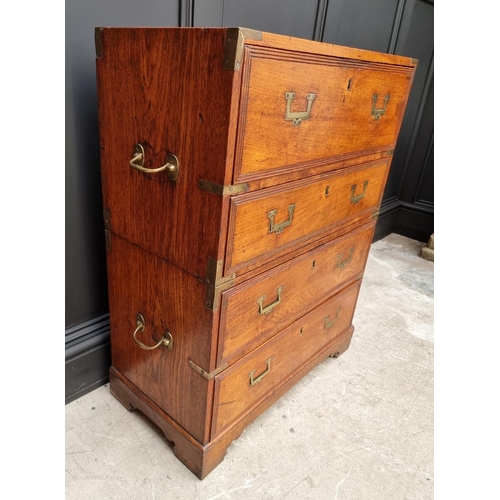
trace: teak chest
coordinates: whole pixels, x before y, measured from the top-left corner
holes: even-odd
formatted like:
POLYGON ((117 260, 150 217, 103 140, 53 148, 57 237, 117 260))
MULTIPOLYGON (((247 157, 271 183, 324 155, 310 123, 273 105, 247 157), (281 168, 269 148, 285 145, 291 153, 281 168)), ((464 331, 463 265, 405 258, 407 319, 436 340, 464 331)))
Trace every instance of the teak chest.
POLYGON ((348 348, 353 332, 352 320, 378 212, 416 66, 414 59, 314 42, 240 28, 96 28, 96 42, 103 199, 107 255, 112 357, 110 384, 112 394, 129 409, 140 409, 173 441, 175 455, 201 479, 221 462, 229 445, 244 428, 309 371, 328 356, 337 357, 348 348))

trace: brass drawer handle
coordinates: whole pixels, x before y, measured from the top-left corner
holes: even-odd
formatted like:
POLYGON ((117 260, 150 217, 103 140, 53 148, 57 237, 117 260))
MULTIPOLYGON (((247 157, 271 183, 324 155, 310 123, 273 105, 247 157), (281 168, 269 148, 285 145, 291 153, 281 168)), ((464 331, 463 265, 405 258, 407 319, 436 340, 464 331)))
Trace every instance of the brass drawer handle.
POLYGON ((277 213, 277 209, 272 210, 268 212, 268 217, 270 221, 269 228, 269 233, 275 232, 277 234, 281 234, 286 226, 290 226, 292 222, 294 210, 295 210, 296 206, 295 204, 291 204, 288 208, 289 217, 288 220, 282 222, 277 224, 274 223, 277 213))
POLYGON ((179 173, 179 162, 177 158, 174 154, 169 154, 167 163, 161 167, 154 169, 144 167, 145 155, 144 150, 141 144, 138 144, 135 146, 133 158, 129 162, 130 167, 142 172, 151 174, 154 173, 158 173, 163 171, 168 170, 168 175, 170 180, 175 181, 177 180, 179 173))
POLYGON ((385 95, 384 102, 384 104, 382 108, 377 108, 375 107, 377 103, 378 98, 378 94, 373 94, 371 115, 374 116, 374 120, 379 120, 380 116, 384 115, 387 107, 387 104, 390 98, 390 94, 385 95))
POLYGON ((287 102, 285 113, 285 120, 292 120, 293 126, 298 126, 301 124, 301 120, 305 120, 310 118, 312 106, 314 100, 317 94, 311 93, 306 94, 307 106, 306 111, 294 112, 291 111, 292 100, 293 101, 295 97, 295 92, 285 92, 285 98, 287 102))
POLYGON ((369 182, 367 179, 363 184, 363 190, 361 194, 356 195, 355 193, 357 188, 357 184, 352 185, 351 188, 351 193, 350 202, 354 204, 356 204, 364 198, 369 182))
POLYGON ((333 327, 334 323, 336 322, 339 317, 341 309, 341 306, 339 306, 336 311, 336 313, 335 317, 331 320, 329 322, 330 315, 328 315, 325 319, 325 329, 327 330, 333 327))
POLYGON ((163 344, 167 348, 165 349, 171 350, 173 346, 173 340, 172 336, 170 332, 166 331, 163 338, 154 346, 147 346, 137 339, 136 335, 140 331, 144 331, 145 327, 145 320, 142 314, 138 314, 136 318, 136 323, 137 327, 133 334, 133 338, 137 345, 141 348, 145 350, 152 350, 158 347, 163 344))
POLYGON ((254 380, 253 376, 256 370, 253 370, 249 373, 250 385, 251 386, 255 385, 262 381, 263 378, 270 372, 271 368, 271 361, 273 358, 272 356, 267 359, 266 363, 267 365, 267 369, 260 375, 255 379, 254 380))
POLYGON ((272 303, 265 307, 263 307, 263 302, 266 297, 266 295, 264 295, 257 300, 257 302, 259 306, 259 315, 265 315, 271 312, 276 306, 280 304, 281 300, 281 295, 284 288, 284 284, 278 288, 277 289, 277 297, 276 301, 272 303))
POLYGON ((339 254, 338 256, 337 263, 337 267, 340 269, 344 269, 347 265, 352 259, 354 253, 355 247, 353 247, 350 249, 349 256, 346 260, 342 261, 341 258, 342 258, 342 254, 339 254))

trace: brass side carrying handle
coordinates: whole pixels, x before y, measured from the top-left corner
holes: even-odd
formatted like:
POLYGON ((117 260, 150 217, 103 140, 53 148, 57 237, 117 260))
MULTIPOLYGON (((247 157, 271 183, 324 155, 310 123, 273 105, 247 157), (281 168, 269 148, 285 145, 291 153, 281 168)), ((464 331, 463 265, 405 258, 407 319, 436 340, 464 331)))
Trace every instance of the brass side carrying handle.
POLYGON ((378 98, 378 94, 373 94, 372 101, 372 106, 371 115, 374 116, 374 120, 379 120, 380 116, 384 115, 387 107, 387 104, 390 98, 390 94, 385 95, 383 107, 381 108, 376 108, 376 106, 378 98))
POLYGON ((296 204, 291 204, 288 208, 289 217, 288 220, 282 222, 275 225, 275 217, 277 214, 277 209, 272 210, 268 212, 269 224, 269 233, 275 232, 277 234, 281 234, 285 228, 291 225, 294 211, 296 207, 296 204))
POLYGON ((255 385, 262 381, 263 378, 270 373, 271 367, 271 361, 273 358, 272 356, 267 359, 266 363, 267 365, 267 369, 260 375, 256 378, 254 380, 253 376, 256 370, 253 370, 249 373, 250 385, 251 386, 255 385))
POLYGON ((317 95, 313 93, 308 93, 306 96, 307 103, 307 107, 306 111, 294 112, 291 111, 292 100, 293 101, 295 97, 295 92, 285 92, 285 98, 287 102, 285 113, 285 120, 292 120, 293 126, 299 126, 302 120, 306 120, 310 118, 312 106, 313 102, 317 95))
POLYGON ((336 314, 334 318, 330 320, 329 321, 330 315, 326 316, 325 320, 325 324, 324 328, 327 330, 332 328, 334 324, 338 319, 341 311, 341 306, 339 306, 336 311, 336 314))
POLYGON ((173 154, 168 155, 167 163, 161 167, 154 169, 144 167, 145 155, 144 149, 141 144, 137 144, 135 147, 133 156, 129 163, 130 167, 131 167, 141 172, 150 174, 168 171, 168 175, 170 180, 175 181, 177 180, 179 173, 180 166, 177 157, 173 154))
POLYGON ((350 202, 354 204, 356 204, 363 199, 366 193, 369 182, 367 179, 363 184, 363 190, 361 194, 356 195, 357 184, 352 185, 351 188, 351 193, 350 202))
POLYGON ((152 350, 158 347, 163 344, 167 348, 165 349, 171 350, 173 346, 173 340, 172 336, 170 332, 166 331, 163 337, 156 345, 152 346, 148 346, 144 344, 139 340, 138 340, 136 336, 139 331, 144 331, 145 327, 145 320, 142 314, 138 314, 136 318, 136 328, 133 334, 133 339, 139 347, 145 350, 152 350))
POLYGON ((354 253, 355 247, 353 247, 350 249, 349 256, 346 260, 342 261, 341 258, 342 258, 342 254, 340 254, 338 255, 337 264, 337 268, 342 269, 344 269, 347 265, 352 259, 354 253))
POLYGON ((284 288, 284 284, 278 288, 277 289, 277 297, 276 301, 264 307, 263 302, 266 297, 266 295, 264 295, 257 300, 257 302, 259 306, 259 315, 265 315, 271 312, 276 306, 280 304, 281 300, 281 295, 284 288))

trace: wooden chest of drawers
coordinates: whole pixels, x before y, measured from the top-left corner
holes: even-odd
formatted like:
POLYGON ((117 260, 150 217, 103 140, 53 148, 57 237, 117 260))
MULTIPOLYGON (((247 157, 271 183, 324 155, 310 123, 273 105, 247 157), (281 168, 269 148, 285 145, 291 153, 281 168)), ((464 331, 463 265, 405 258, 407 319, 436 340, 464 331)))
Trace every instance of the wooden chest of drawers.
POLYGON ((387 176, 416 66, 414 59, 336 46, 238 28, 96 28, 96 41, 103 198, 107 253, 112 355, 110 385, 112 394, 128 408, 141 410, 173 441, 175 454, 201 479, 222 461, 227 448, 245 427, 326 356, 338 356, 348 348, 353 331, 352 318, 387 176))

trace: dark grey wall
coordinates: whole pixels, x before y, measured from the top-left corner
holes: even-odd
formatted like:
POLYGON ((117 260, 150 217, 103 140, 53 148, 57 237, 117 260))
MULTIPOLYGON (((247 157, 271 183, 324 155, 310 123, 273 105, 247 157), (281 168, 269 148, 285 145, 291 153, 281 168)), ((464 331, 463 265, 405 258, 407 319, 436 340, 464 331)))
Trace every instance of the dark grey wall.
POLYGON ((229 0, 67 0, 66 5, 66 359, 66 402, 70 401, 106 382, 109 365, 109 330, 104 236, 101 195, 95 66, 94 26, 238 26, 372 50, 406 55, 420 60, 381 209, 376 238, 395 232, 426 241, 433 229, 433 0, 229 0))
POLYGON ((241 26, 274 33, 309 39, 313 38, 316 10, 313 2, 305 2, 301 0, 254 0, 250 1, 234 0, 225 0, 217 2, 210 0, 206 2, 199 0, 194 3, 194 20, 195 26, 207 26, 207 21, 212 26, 241 26), (207 9, 211 6, 211 12, 207 9))
POLYGON ((397 27, 397 36, 394 40, 394 53, 411 56, 419 60, 410 98, 408 103, 385 192, 376 237, 381 237, 393 232, 426 242, 434 230, 434 196, 433 133, 434 129, 433 98, 434 13, 432 0, 406 0, 403 4, 400 21, 397 27))
POLYGON ((340 0, 334 0, 329 2, 322 41, 342 45, 383 52, 393 52, 390 47, 398 6, 404 3, 397 0, 351 0, 347 2, 340 0))

